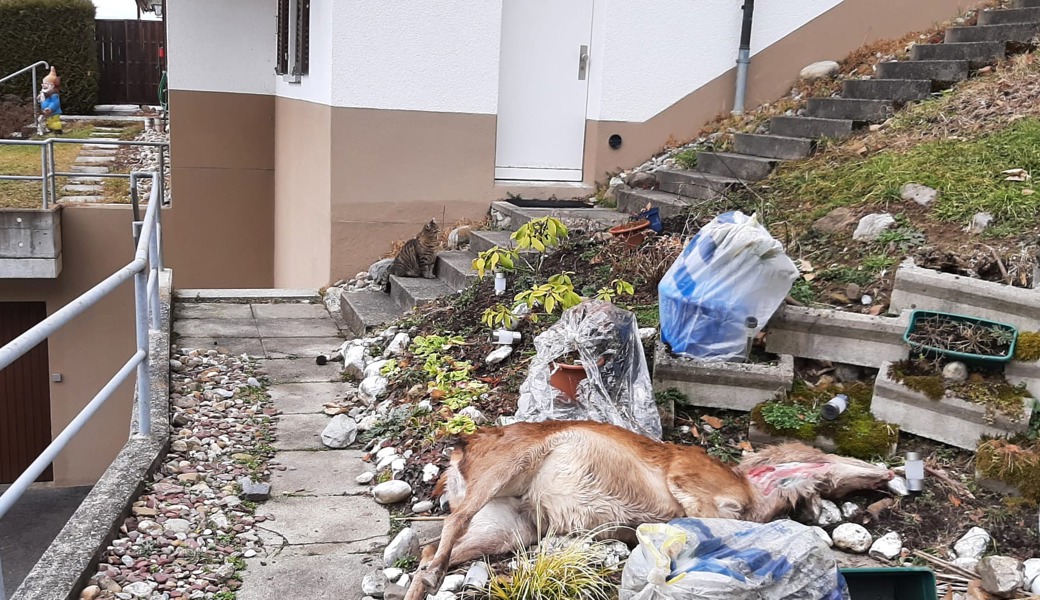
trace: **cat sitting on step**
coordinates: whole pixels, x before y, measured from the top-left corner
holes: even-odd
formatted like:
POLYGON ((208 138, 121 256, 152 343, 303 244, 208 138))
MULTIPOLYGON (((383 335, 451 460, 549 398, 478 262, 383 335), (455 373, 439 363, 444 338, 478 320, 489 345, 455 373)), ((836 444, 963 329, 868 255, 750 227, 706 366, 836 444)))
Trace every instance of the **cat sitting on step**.
POLYGON ((436 258, 436 250, 439 243, 439 227, 434 219, 427 223, 416 237, 405 243, 395 258, 389 270, 390 275, 413 278, 422 277, 429 279, 435 278, 434 269, 436 258))

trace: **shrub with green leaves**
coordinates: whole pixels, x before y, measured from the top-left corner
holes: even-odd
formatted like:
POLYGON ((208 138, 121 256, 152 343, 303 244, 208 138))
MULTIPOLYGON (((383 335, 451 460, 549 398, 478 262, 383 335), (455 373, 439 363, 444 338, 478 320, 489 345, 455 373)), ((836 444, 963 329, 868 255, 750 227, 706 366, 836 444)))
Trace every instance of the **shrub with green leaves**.
MULTIPOLYGON (((63 114, 91 114, 97 101, 99 72, 95 34, 95 5, 89 0, 0 0, 0 75, 9 74, 43 59, 55 67, 61 80, 60 95, 63 114)), ((27 99, 31 96, 31 74, 24 74, 0 85, 0 94, 14 94, 27 99)), ((38 72, 41 79, 47 73, 39 68, 38 72)))

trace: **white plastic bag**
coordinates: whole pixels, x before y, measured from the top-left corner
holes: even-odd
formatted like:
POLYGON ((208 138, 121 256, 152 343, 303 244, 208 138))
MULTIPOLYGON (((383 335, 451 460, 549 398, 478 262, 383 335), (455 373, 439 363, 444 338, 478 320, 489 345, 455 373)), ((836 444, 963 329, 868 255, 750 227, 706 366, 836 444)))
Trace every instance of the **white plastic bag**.
POLYGON ((527 378, 521 386, 516 418, 523 421, 538 422, 549 420, 591 420, 613 424, 655 439, 661 439, 662 427, 635 315, 608 302, 590 299, 564 311, 559 321, 534 339, 536 355, 532 360, 527 378), (572 399, 551 384, 550 380, 559 366, 556 361, 574 351, 580 357, 586 376, 577 386, 577 399, 572 399))
POLYGON ((639 544, 630 556, 623 571, 620 600, 826 600, 849 600, 847 586, 828 547, 810 528, 795 522, 785 520, 762 524, 728 519, 703 519, 686 518, 673 520, 668 524, 643 524, 636 530, 639 544))
POLYGON ((744 357, 748 336, 759 332, 783 301, 798 275, 797 267, 785 254, 782 245, 757 221, 757 215, 747 216, 738 211, 719 215, 697 233, 659 283, 661 337, 674 354, 706 360, 731 361, 744 357), (749 330, 745 324, 747 317, 756 317, 757 325, 749 330))

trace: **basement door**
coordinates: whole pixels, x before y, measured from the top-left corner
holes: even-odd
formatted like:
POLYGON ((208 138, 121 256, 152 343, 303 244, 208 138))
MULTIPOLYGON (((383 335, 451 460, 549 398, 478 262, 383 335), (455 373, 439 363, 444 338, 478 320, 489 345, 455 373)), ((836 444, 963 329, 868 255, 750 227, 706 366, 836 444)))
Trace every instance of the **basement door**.
POLYGON ((594 0, 504 0, 500 66, 495 179, 546 181, 581 181, 582 177, 590 48, 594 0))
MULTIPOLYGON (((12 483, 32 463, 51 441, 48 348, 46 339, 0 372, 0 484, 12 483)), ((0 302, 0 348, 47 317, 45 302, 0 302)), ((37 481, 49 481, 53 480, 52 469, 49 465, 37 481)))

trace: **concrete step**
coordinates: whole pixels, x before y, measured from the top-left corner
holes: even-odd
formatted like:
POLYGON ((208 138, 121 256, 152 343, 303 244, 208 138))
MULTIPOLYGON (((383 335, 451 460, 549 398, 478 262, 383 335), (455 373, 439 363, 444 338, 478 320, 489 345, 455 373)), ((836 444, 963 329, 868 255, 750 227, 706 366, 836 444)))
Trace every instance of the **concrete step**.
POLYGON ((99 174, 105 174, 110 172, 109 167, 99 166, 91 166, 73 165, 68 172, 78 173, 99 174))
POLYGON ((1013 23, 1015 24, 983 25, 964 27, 954 27, 947 29, 945 36, 945 42, 951 43, 964 42, 1003 41, 1018 44, 1030 44, 1040 31, 1040 23, 1013 23))
POLYGON ((1015 0, 1011 5, 1015 8, 1033 8, 1040 7, 1040 0, 1015 0))
POLYGON ((746 181, 756 181, 766 178, 773 169, 778 160, 774 159, 733 153, 707 152, 700 152, 698 156, 697 171, 704 173, 710 173, 746 181))
POLYGON ((64 192, 104 192, 104 186, 100 185, 70 184, 63 187, 64 192))
POLYGON ((115 133, 101 132, 95 131, 91 133, 93 139, 97 138, 98 139, 102 138, 107 139, 117 139, 122 135, 119 133, 115 133))
POLYGON ((980 68, 992 63, 1006 55, 1008 45, 1002 41, 985 41, 983 42, 971 42, 913 45, 910 56, 912 61, 957 60, 968 61, 970 68, 980 68))
POLYGON ((93 164, 98 165, 114 163, 114 157, 108 156, 86 156, 80 155, 75 159, 75 163, 84 164, 93 164))
POLYGON ((444 281, 437 279, 413 278, 401 277, 390 275, 390 298, 402 309, 409 310, 415 307, 454 293, 454 292, 444 281))
POLYGON ((820 118, 851 120, 855 122, 881 122, 891 117, 894 111, 894 105, 892 101, 873 99, 836 98, 812 98, 808 100, 807 111, 810 116, 820 118))
POLYGON ((1040 7, 1033 7, 1031 8, 997 9, 985 10, 979 13, 978 21, 978 25, 993 25, 1017 23, 1035 23, 1040 22, 1040 7))
POLYGON ((810 139, 772 135, 765 135, 738 133, 734 137, 734 151, 741 154, 786 160, 795 160, 808 157, 815 151, 815 142, 810 139))
POLYGON ((115 132, 117 133, 123 130, 120 128, 104 126, 95 126, 93 130, 97 132, 115 132))
POLYGON ((842 95, 847 98, 876 99, 882 99, 902 103, 927 98, 932 92, 932 82, 928 80, 884 79, 860 79, 844 81, 842 95))
POLYGON ((558 218, 570 227, 578 226, 584 229, 589 228, 596 228, 605 229, 620 223, 618 213, 612 209, 598 208, 546 208, 520 207, 505 201, 494 201, 491 208, 510 217, 510 228, 514 231, 522 225, 536 218, 551 216, 558 218))
POLYGON ((477 231, 472 231, 470 235, 470 251, 475 255, 488 250, 496 246, 504 248, 510 248, 514 247, 514 241, 511 239, 512 231, 479 230, 477 231))
POLYGON ((435 275, 454 291, 460 291, 466 288, 477 279, 477 274, 471 264, 476 255, 466 251, 445 251, 438 253, 435 268, 435 275))
POLYGON ((121 146, 114 144, 96 143, 94 144, 84 144, 82 148, 91 149, 117 150, 121 146))
POLYGON ((660 191, 672 193, 685 198, 696 200, 712 200, 717 198, 733 188, 742 185, 742 181, 733 177, 693 171, 660 169, 656 173, 660 191))
POLYGON ((921 61, 895 61, 878 63, 876 74, 877 79, 926 79, 943 83, 952 83, 966 79, 969 71, 968 61, 945 60, 925 60, 921 61))
POLYGON ((71 177, 68 179, 68 183, 74 185, 99 185, 103 183, 103 179, 96 177, 71 177))
POLYGON ((79 156, 102 157, 116 157, 118 150, 99 149, 89 148, 85 148, 79 152, 79 156))
POLYGON ((617 203, 617 210, 626 214, 635 214, 644 211, 648 204, 653 208, 658 208, 660 217, 667 218, 679 214, 690 205, 689 201, 680 196, 663 191, 624 187, 616 191, 617 203))
POLYGON ((394 302, 388 294, 378 291, 366 290, 357 292, 349 292, 345 291, 341 293, 340 312, 348 329, 358 336, 363 336, 372 329, 395 320, 403 314, 403 310, 394 302))
POLYGON ((71 196, 64 196, 59 199, 60 202, 65 203, 99 203, 104 201, 104 197, 99 196, 73 195, 71 196))
POLYGON ((790 117, 783 116, 770 118, 770 134, 790 137, 817 138, 840 138, 850 134, 853 127, 853 120, 841 120, 806 117, 790 117))

